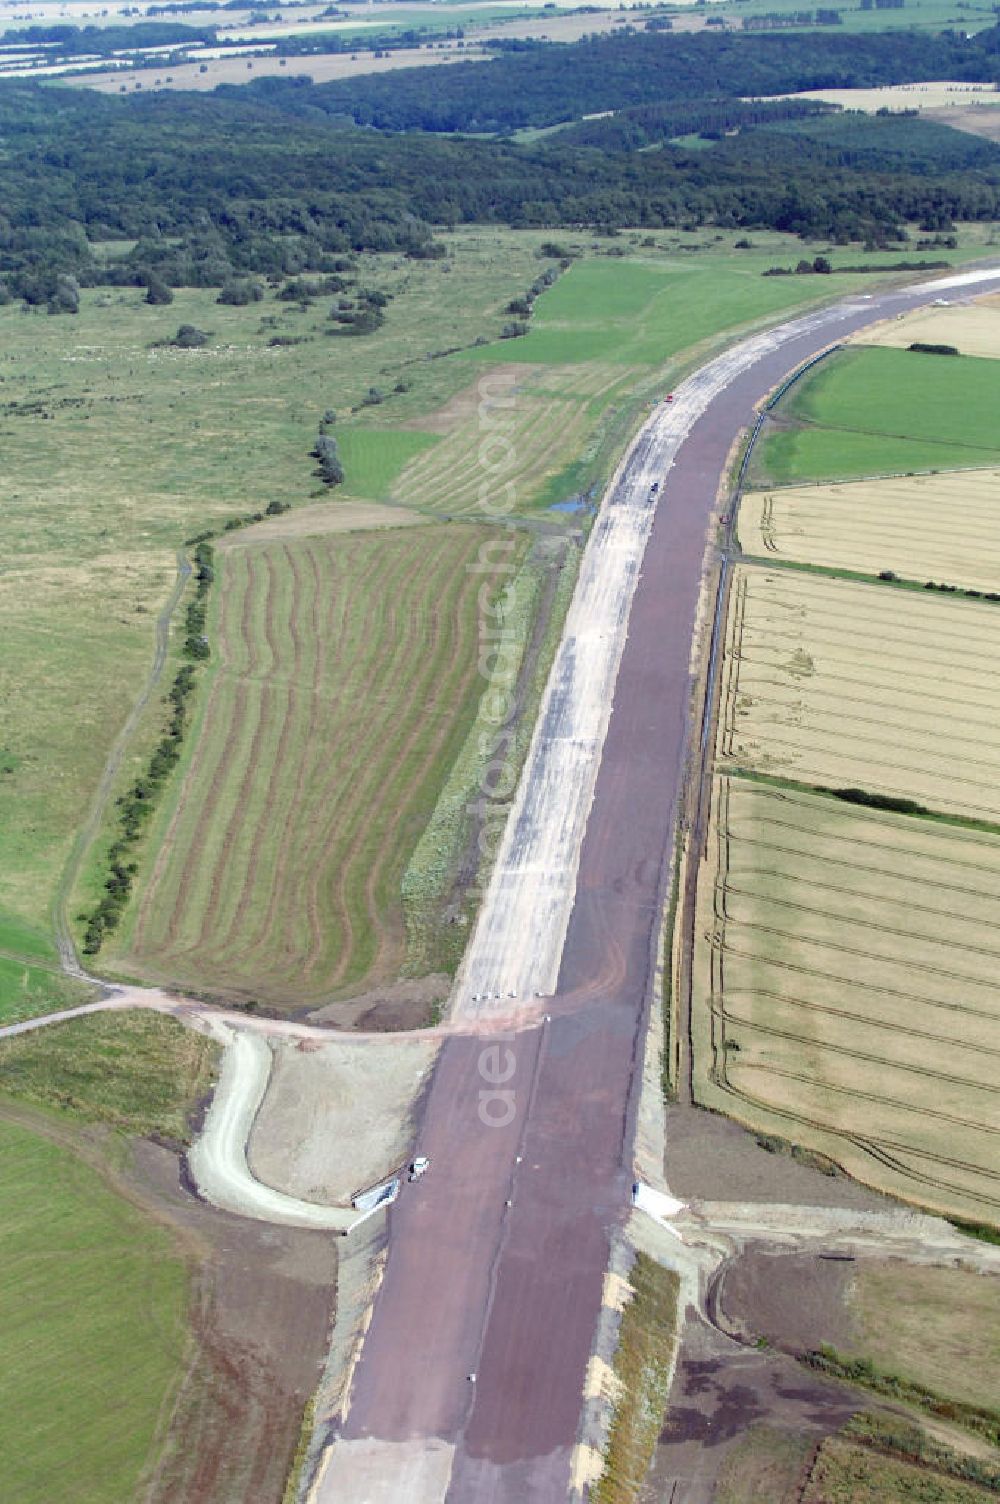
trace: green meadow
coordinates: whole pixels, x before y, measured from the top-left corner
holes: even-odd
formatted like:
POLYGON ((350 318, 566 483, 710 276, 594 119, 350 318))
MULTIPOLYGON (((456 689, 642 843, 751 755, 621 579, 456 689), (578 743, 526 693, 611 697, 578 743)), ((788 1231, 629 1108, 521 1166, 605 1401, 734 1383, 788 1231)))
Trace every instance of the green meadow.
POLYGON ((48 1504, 57 1499, 80 1504, 106 1504, 133 1499, 185 1361, 188 1274, 169 1234, 110 1189, 100 1175, 63 1146, 0 1117, 0 1196, 5 1210, 0 1231, 0 1326, 4 1333, 4 1361, 0 1369, 0 1453, 4 1457, 2 1494, 7 1504, 48 1504))
POLYGON ((754 484, 780 484, 905 473, 913 471, 995 465, 1000 459, 1000 370, 995 361, 964 356, 948 357, 882 347, 861 347, 839 351, 808 374, 773 411, 775 422, 754 460, 754 484))

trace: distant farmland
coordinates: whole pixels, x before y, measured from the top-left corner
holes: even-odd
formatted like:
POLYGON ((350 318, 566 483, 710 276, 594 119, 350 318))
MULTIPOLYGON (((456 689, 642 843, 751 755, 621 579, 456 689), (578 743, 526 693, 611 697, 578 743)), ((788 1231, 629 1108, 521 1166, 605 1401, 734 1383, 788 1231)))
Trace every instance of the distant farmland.
POLYGON ((888 570, 920 585, 929 581, 1000 593, 1000 469, 983 469, 834 484, 779 488, 746 496, 741 503, 739 525, 741 546, 750 555, 872 575, 888 570))
POLYGON ((477 675, 477 594, 490 577, 471 570, 486 532, 478 527, 428 525, 388 532, 298 538, 222 552, 219 659, 189 768, 157 846, 161 848, 143 892, 125 964, 161 979, 241 994, 278 1004, 322 999, 363 979, 395 974, 405 951, 399 880, 469 725, 483 682, 477 675))
POLYGON ((696 1043, 698 1099, 790 1140, 823 1151, 860 1178, 918 1201, 977 1220, 1000 1221, 1000 1174, 995 1167, 1000 1119, 1000 952, 996 924, 1000 906, 1000 836, 855 807, 832 798, 720 775, 715 781, 708 857, 699 891, 696 1043))
POLYGON ((794 571, 743 567, 734 575, 724 664, 718 750, 720 768, 742 768, 826 786, 855 785, 884 795, 914 799, 931 809, 1000 823, 1000 740, 996 737, 997 663, 1000 653, 1000 606, 825 578, 794 571))

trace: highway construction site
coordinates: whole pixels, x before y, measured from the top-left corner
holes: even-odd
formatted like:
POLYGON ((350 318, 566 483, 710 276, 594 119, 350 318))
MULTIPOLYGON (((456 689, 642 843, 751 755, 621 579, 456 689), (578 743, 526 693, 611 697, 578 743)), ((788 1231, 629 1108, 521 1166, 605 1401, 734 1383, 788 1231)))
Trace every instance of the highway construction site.
MULTIPOLYGON (((232 1227, 248 1221, 338 1252, 338 1303, 301 1460, 298 1498, 321 1504, 528 1504, 594 1497, 614 1410, 615 1386, 602 1380, 614 1358, 622 1301, 612 1295, 638 1249, 677 1275, 682 1296, 669 1411, 677 1420, 657 1445, 647 1498, 690 1504, 711 1500, 727 1445, 706 1452, 706 1436, 734 1446, 755 1412, 794 1415, 822 1437, 858 1408, 842 1387, 796 1368, 794 1358, 836 1307, 847 1262, 891 1259, 1000 1274, 1000 1251, 805 1159, 762 1151, 742 1128, 694 1106, 690 1009, 696 856, 706 838, 706 750, 711 743, 729 566, 724 549, 740 444, 767 396, 821 351, 876 319, 1000 286, 994 269, 840 302, 749 337, 695 372, 653 411, 614 474, 594 526, 491 878, 444 1016, 434 1027, 397 1034, 336 1034, 319 1023, 250 1017, 151 989, 113 986, 90 1011, 146 1006, 215 1037, 223 1053, 218 1083, 184 1167, 185 1184, 232 1227), (773 1258, 800 1296, 802 1331, 768 1297, 773 1258), (663 1056, 670 1061, 674 1100, 663 1102, 663 1056), (430 1161, 426 1175, 407 1177, 417 1153, 430 1161), (774 1351, 754 1347, 766 1328, 774 1351)), ((12 1035, 58 1022, 44 1017, 0 1032, 12 1035)))

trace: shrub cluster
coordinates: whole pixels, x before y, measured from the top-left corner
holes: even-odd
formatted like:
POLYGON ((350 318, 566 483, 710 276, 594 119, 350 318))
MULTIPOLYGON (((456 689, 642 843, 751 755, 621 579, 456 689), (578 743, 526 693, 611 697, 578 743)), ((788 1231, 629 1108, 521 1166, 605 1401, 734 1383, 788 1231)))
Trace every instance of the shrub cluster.
MULTIPOLYGON (((523 296, 512 299, 506 307, 506 313, 516 316, 501 330, 501 338, 507 339, 522 336, 527 333, 535 299, 555 282, 562 271, 566 270, 571 263, 570 257, 562 256, 558 267, 550 266, 537 277, 523 296)), ((550 252, 554 253, 557 247, 549 246, 550 252)))
POLYGON ((326 486, 340 485, 344 479, 344 470, 339 454, 336 438, 326 432, 320 431, 310 453, 317 461, 316 473, 326 486))
POLYGON ((959 594, 966 598, 983 600, 995 603, 1000 601, 1000 592, 991 591, 985 592, 972 588, 964 588, 942 582, 926 581, 923 589, 944 593, 959 594))
POLYGON ((383 310, 388 301, 388 295, 378 290, 363 290, 359 293, 356 306, 347 299, 341 298, 330 310, 329 317, 334 326, 326 331, 329 335, 342 336, 361 336, 375 333, 385 322, 383 310))
POLYGON ((907 814, 925 814, 929 811, 920 803, 908 798, 882 794, 854 787, 822 789, 822 791, 846 802, 882 810, 907 814))
POLYGON ((910 351, 937 355, 956 356, 960 354, 958 348, 951 344, 916 341, 907 346, 910 351))
POLYGON ((209 648, 205 630, 207 614, 207 599, 214 577, 213 552, 208 540, 199 541, 195 549, 196 583, 194 597, 188 605, 185 616, 185 632, 184 653, 188 658, 199 660, 209 657, 209 648))

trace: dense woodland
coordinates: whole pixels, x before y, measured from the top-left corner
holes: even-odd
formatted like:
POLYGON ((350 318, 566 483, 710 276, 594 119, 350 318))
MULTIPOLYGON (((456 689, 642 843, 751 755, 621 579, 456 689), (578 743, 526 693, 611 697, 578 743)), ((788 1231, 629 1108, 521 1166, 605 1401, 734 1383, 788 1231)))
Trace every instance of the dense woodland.
POLYGON ((389 130, 500 132, 577 120, 587 114, 645 104, 715 99, 820 88, 866 86, 933 79, 992 81, 1000 80, 1000 28, 993 28, 970 39, 952 31, 936 35, 898 31, 866 34, 810 33, 753 36, 704 33, 677 35, 654 33, 597 37, 571 45, 536 44, 505 51, 487 68, 475 63, 454 65, 443 71, 415 69, 297 88, 289 79, 259 79, 250 88, 280 101, 283 108, 344 114, 359 124, 389 130))
POLYGON ((845 242, 884 243, 908 220, 938 232, 956 220, 1000 218, 1000 146, 916 118, 842 115, 800 102, 744 103, 735 93, 850 77, 861 82, 935 75, 981 77, 1000 67, 997 28, 971 42, 954 37, 623 37, 510 53, 494 64, 400 71, 388 80, 403 105, 427 98, 435 121, 458 111, 473 74, 485 109, 495 77, 508 81, 494 96, 547 121, 569 109, 569 87, 575 88, 574 111, 610 101, 622 114, 568 126, 527 145, 502 138, 450 136, 406 117, 406 131, 359 127, 344 116, 344 101, 389 86, 379 77, 316 87, 297 79, 260 81, 263 87, 119 97, 39 83, 9 82, 0 93, 0 292, 72 312, 71 278, 78 282, 220 286, 239 274, 335 273, 354 249, 434 255, 433 227, 469 222, 614 230, 625 225, 772 228, 845 242), (106 261, 92 251, 94 242, 122 239, 138 242, 123 260, 106 261), (567 66, 576 57, 584 79, 604 76, 595 100, 567 66), (695 133, 705 138, 696 151, 673 138, 695 133), (656 86, 661 96, 648 104, 627 101, 656 86))

